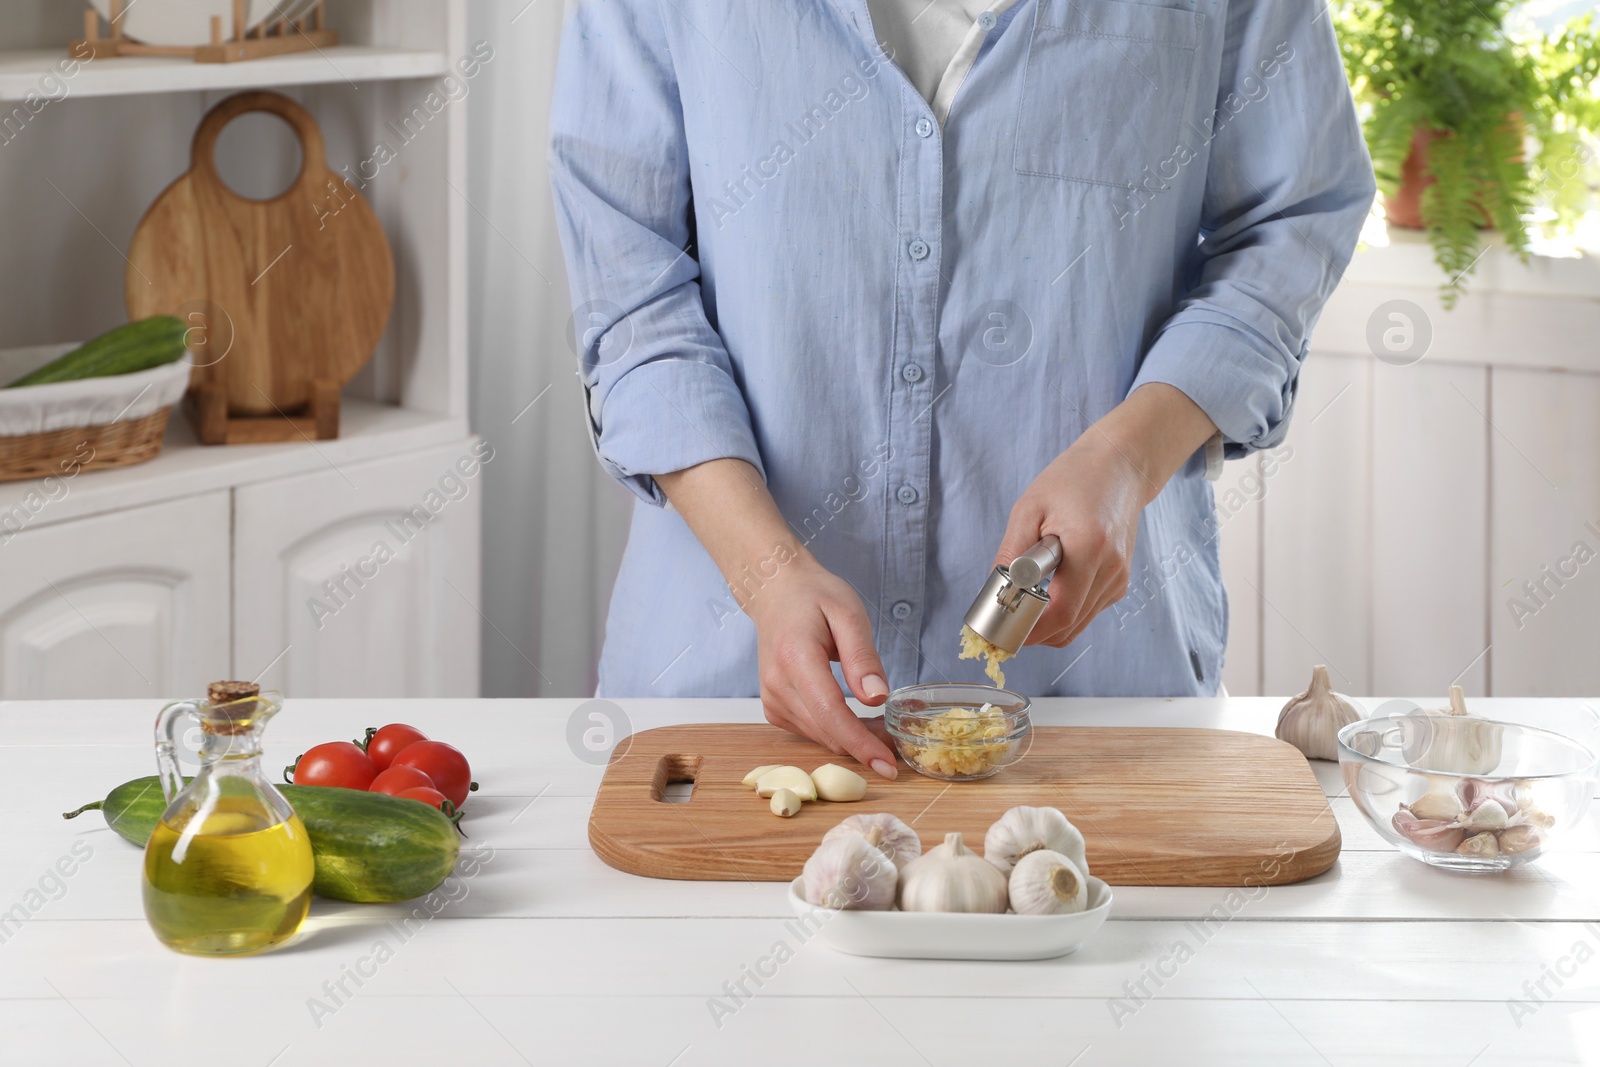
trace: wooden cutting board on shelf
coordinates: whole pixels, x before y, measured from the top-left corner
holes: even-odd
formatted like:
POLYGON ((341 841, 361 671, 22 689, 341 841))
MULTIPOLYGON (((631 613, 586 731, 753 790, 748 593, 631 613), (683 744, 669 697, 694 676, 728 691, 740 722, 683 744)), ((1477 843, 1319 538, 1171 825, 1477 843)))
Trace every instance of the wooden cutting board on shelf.
POLYGON ((1052 806, 1061 810, 1085 835, 1090 872, 1115 885, 1257 886, 1297 882, 1327 871, 1337 859, 1341 843, 1338 826, 1308 762, 1294 747, 1266 736, 1210 729, 1037 727, 1027 756, 991 779, 947 784, 902 768, 899 778, 890 783, 813 743, 765 724, 697 724, 665 727, 637 733, 619 745, 605 773, 588 823, 591 846, 605 863, 631 874, 674 879, 785 881, 795 878, 827 830, 849 815, 890 811, 917 829, 926 850, 956 830, 979 852, 987 829, 1005 810, 1017 805, 1052 806), (791 764, 810 770, 830 761, 849 767, 869 780, 867 797, 856 803, 807 803, 797 816, 781 820, 740 780, 759 764, 791 764), (668 782, 695 782, 686 802, 664 800, 668 782))
POLYGON ((124 291, 131 319, 176 313, 201 330, 208 347, 196 347, 192 386, 223 389, 229 415, 282 417, 309 404, 319 382, 336 394, 370 360, 387 326, 396 283, 391 248, 374 212, 349 182, 328 167, 321 132, 311 114, 294 100, 275 92, 251 91, 226 98, 204 116, 192 140, 190 169, 163 192, 140 222, 129 249, 124 291), (300 140, 302 167, 291 187, 270 200, 249 200, 232 191, 217 171, 214 157, 218 138, 227 124, 250 111, 275 114, 290 125, 300 140))

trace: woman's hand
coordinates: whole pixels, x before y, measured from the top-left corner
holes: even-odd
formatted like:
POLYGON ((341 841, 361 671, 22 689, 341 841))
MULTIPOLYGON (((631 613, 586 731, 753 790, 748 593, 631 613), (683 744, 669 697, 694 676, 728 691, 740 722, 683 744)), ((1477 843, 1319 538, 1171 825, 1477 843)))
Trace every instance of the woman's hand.
POLYGON ((866 611, 850 584, 829 572, 795 538, 756 470, 743 460, 721 458, 656 477, 657 482, 716 563, 744 612, 755 622, 758 638, 760 693, 769 722, 823 744, 836 754, 847 754, 886 778, 896 777, 895 757, 884 739, 849 710, 829 664, 839 661, 852 692, 869 707, 883 704, 889 693, 866 611))
POLYGON ((848 754, 886 778, 894 778, 897 772, 892 751, 846 705, 830 666, 837 660, 855 697, 871 707, 883 703, 889 692, 866 611, 854 589, 805 553, 780 566, 777 575, 749 594, 742 605, 757 628, 761 700, 769 723, 813 739, 837 754, 848 754))
POLYGON ((1182 464, 1216 431, 1208 416, 1180 390, 1158 383, 1143 386, 1089 429, 1038 476, 1013 506, 995 563, 1006 565, 1049 533, 1061 540, 1063 560, 1049 584, 1050 602, 1026 643, 1063 647, 1071 642, 1103 611, 1127 594, 1140 514, 1182 464))

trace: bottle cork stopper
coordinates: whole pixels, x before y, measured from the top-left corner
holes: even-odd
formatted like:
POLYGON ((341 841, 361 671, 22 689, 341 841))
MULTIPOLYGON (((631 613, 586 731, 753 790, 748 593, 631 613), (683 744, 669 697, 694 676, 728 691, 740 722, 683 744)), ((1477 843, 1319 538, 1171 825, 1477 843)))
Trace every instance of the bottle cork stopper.
POLYGON ((217 681, 208 686, 208 713, 202 721, 202 731, 215 734, 235 734, 248 732, 252 727, 257 711, 254 699, 259 696, 260 688, 257 683, 238 681, 217 681))

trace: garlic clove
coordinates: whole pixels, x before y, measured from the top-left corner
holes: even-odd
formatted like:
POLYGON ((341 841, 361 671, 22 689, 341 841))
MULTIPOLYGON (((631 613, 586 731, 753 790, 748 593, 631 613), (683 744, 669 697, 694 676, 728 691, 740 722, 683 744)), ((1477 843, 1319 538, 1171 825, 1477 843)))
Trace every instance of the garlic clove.
POLYGON ((1456 824, 1439 820, 1424 820, 1402 806, 1395 813, 1391 821, 1393 828, 1404 837, 1416 844, 1432 851, 1447 852, 1454 851, 1464 838, 1466 832, 1456 824))
POLYGON ((1507 827, 1499 832, 1497 840, 1500 854, 1515 855, 1529 853, 1535 853, 1542 847, 1543 835, 1539 829, 1530 825, 1520 824, 1507 827))
POLYGON ((1290 699, 1280 713, 1275 730, 1276 737, 1293 745, 1309 759, 1338 760, 1337 734, 1341 727, 1360 720, 1361 714, 1350 701, 1332 690, 1326 665, 1316 665, 1308 690, 1290 699))
POLYGON ((804 801, 815 801, 817 797, 816 787, 809 775, 801 768, 790 766, 778 766, 766 772, 756 781, 756 791, 758 796, 765 798, 771 797, 778 789, 787 789, 793 792, 804 801))
POLYGON ((1457 854, 1490 858, 1498 857, 1500 851, 1496 834, 1492 832, 1481 832, 1465 838, 1455 850, 1457 854))
POLYGON ((1018 806, 1006 811, 987 831, 984 844, 984 858, 1004 873, 1009 873, 1020 859, 1035 851, 1048 850, 1066 855, 1082 873, 1088 874, 1085 844, 1082 834, 1057 808, 1018 806))
POLYGON ((832 802, 852 802, 862 800, 867 790, 867 782, 863 777, 844 767, 834 764, 827 764, 812 771, 810 776, 815 785, 818 797, 822 800, 832 802))
POLYGON ((1508 826, 1525 826, 1540 831, 1547 831, 1553 829, 1556 821, 1552 815, 1530 807, 1520 809, 1508 819, 1508 826))
POLYGON ((897 896, 902 911, 916 911, 979 913, 1005 913, 1008 903, 1007 878, 995 866, 966 847, 960 833, 948 833, 944 843, 931 849, 905 867, 901 874, 897 896))
POLYGON ((1012 870, 1008 883, 1009 898, 1012 909, 1018 914, 1059 914, 1081 912, 1087 908, 1088 886, 1086 877, 1079 867, 1065 854, 1048 850, 1036 850, 1022 857, 1012 870))
POLYGON ((824 841, 806 862, 802 874, 805 900, 815 905, 838 910, 887 910, 894 905, 899 873, 885 855, 860 836, 843 835, 824 841))
POLYGON ((760 777, 770 771, 778 769, 781 765, 765 765, 757 767, 747 774, 742 780, 741 785, 754 789, 760 777))
POLYGON ((779 788, 771 796, 769 807, 773 814, 786 818, 793 816, 801 810, 802 802, 799 796, 789 789, 779 788))
POLYGON ((921 840, 916 831, 897 817, 888 813, 850 816, 828 830, 823 839, 827 841, 839 836, 860 836, 892 861, 897 869, 903 870, 906 865, 922 854, 921 840))
POLYGON ((1462 817, 1465 812, 1462 801, 1453 792, 1428 792, 1409 806, 1412 814, 1421 820, 1454 822, 1462 817))
POLYGON ((1483 800, 1460 820, 1461 825, 1469 831, 1486 830, 1497 830, 1505 827, 1508 822, 1508 815, 1504 807, 1496 800, 1491 797, 1483 800))

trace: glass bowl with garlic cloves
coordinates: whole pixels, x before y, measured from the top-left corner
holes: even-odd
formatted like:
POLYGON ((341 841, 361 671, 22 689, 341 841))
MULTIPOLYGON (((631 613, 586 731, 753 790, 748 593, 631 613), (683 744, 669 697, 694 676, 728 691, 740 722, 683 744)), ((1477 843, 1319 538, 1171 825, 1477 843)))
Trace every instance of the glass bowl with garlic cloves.
POLYGON ((1378 834, 1407 854, 1432 865, 1460 871, 1500 871, 1536 859, 1556 836, 1582 819, 1600 772, 1593 752, 1563 735, 1531 726, 1424 710, 1411 710, 1350 723, 1338 732, 1339 761, 1351 798, 1378 834))

